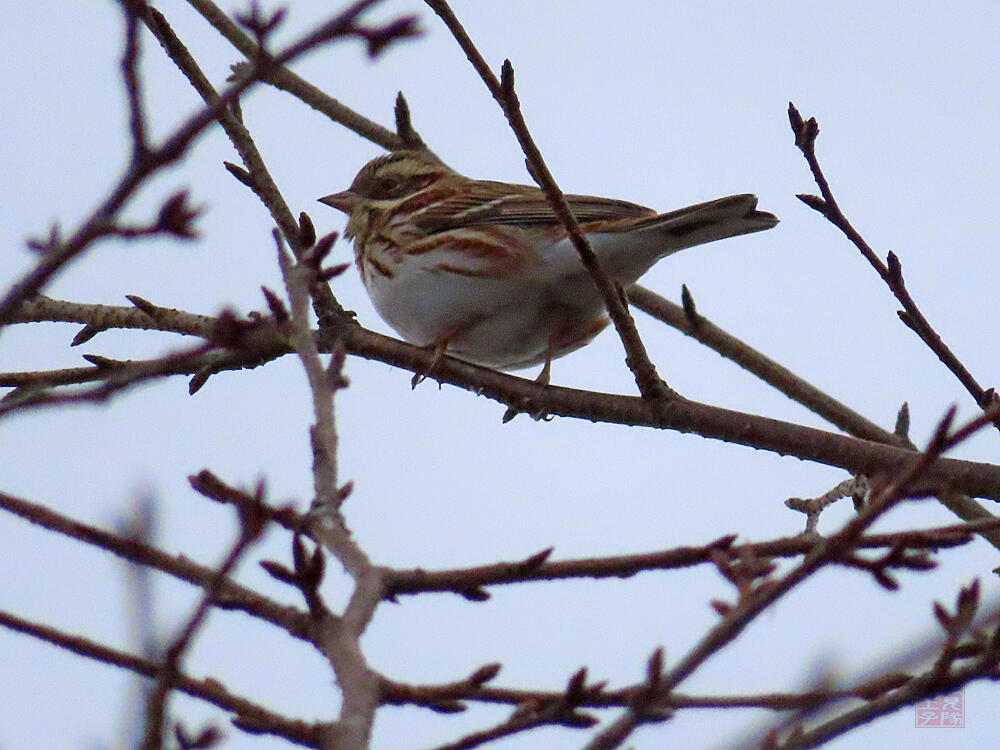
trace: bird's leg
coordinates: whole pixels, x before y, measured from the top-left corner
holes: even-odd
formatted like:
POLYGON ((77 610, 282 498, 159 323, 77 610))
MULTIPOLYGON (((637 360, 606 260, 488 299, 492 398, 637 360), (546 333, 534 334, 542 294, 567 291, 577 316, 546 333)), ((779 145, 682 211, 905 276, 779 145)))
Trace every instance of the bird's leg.
MULTIPOLYGON (((535 420, 546 420, 550 418, 544 409, 533 408, 530 399, 526 399, 520 404, 520 408, 510 404, 502 419, 504 423, 511 421, 518 413, 525 412, 535 420)), ((539 374, 533 381, 546 387, 550 382, 551 366, 554 352, 560 340, 558 336, 554 335, 549 338, 543 366, 539 374)))
POLYGON ((563 350, 568 345, 574 347, 590 341, 608 325, 609 321, 606 317, 600 317, 581 326, 558 330, 550 335, 548 339, 543 367, 539 374, 534 381, 546 386, 550 383, 551 365, 556 353, 563 350))
POLYGON ((432 357, 430 363, 424 372, 416 372, 411 380, 411 388, 415 388, 432 373, 445 354, 448 346, 451 340, 459 331, 463 326, 459 325, 448 331, 437 339, 434 343, 428 346, 432 351, 432 357))
POLYGON ((554 339, 550 338, 547 346, 545 360, 541 370, 534 382, 544 385, 549 385, 551 372, 551 367, 555 345, 554 339))

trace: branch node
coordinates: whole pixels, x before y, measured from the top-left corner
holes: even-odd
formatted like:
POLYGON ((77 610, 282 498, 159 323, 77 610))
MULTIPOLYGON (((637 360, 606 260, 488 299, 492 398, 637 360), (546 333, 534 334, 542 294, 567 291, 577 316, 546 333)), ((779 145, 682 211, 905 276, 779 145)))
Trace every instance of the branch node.
POLYGON ((687 321, 693 328, 701 327, 702 317, 698 314, 693 296, 686 284, 682 284, 681 297, 683 310, 687 321))
POLYGON ((73 347, 80 345, 90 340, 100 333, 106 330, 106 328, 87 323, 73 338, 70 345, 73 347))
POLYGON ((283 300, 273 291, 266 286, 262 285, 261 290, 264 296, 270 311, 277 325, 282 327, 290 318, 288 310, 283 300))
POLYGON ((898 411, 893 432, 899 437, 909 440, 910 418, 910 412, 908 404, 905 400, 898 411))
POLYGON ((480 687, 484 684, 491 681, 497 677, 502 668, 502 664, 498 662, 484 665, 475 670, 466 680, 468 685, 474 687, 480 687))
POLYGON ((810 118, 805 121, 793 103, 789 102, 788 111, 789 121, 795 137, 795 144, 799 149, 805 153, 810 153, 814 150, 815 143, 819 130, 818 124, 815 118, 810 118))
POLYGON ((397 134, 402 142, 403 148, 425 150, 426 145, 412 124, 410 109, 402 91, 398 91, 394 107, 394 114, 397 134))
POLYGON ((317 237, 314 225, 309 215, 304 211, 299 214, 298 220, 299 232, 298 240, 299 246, 303 249, 310 248, 315 244, 317 237))
POLYGON ((519 106, 518 98, 514 88, 514 71, 511 63, 509 59, 505 59, 501 67, 500 95, 504 103, 513 108, 519 106))
POLYGON ((488 600, 492 597, 484 588, 476 586, 458 590, 457 593, 465 599, 474 602, 483 602, 488 600))
POLYGON ((521 573, 529 573, 535 571, 546 562, 554 550, 554 547, 549 547, 528 557, 517 565, 518 568, 521 573))
POLYGON ((196 371, 189 381, 188 387, 189 395, 193 395, 203 387, 214 371, 209 365, 204 365, 196 371))
POLYGON ((797 194, 796 197, 809 207, 826 216, 828 215, 828 204, 822 197, 811 194, 797 194))
POLYGON ((572 706, 579 704, 585 696, 586 680, 588 673, 587 667, 583 667, 574 673, 568 681, 565 691, 565 698, 567 703, 572 706))
POLYGON ((159 309, 157 306, 145 299, 136 295, 125 295, 126 299, 135 307, 155 321, 159 316, 159 309))
POLYGON ((256 191, 256 185, 251 173, 242 167, 231 162, 225 161, 223 163, 226 169, 234 178, 252 190, 256 191))
POLYGON ((346 262, 323 269, 321 269, 317 275, 317 280, 321 282, 327 282, 341 275, 351 267, 352 263, 350 262, 346 262))
POLYGON ((901 264, 897 256, 893 251, 889 251, 887 255, 887 260, 886 264, 891 281, 895 284, 902 285, 903 283, 901 264))

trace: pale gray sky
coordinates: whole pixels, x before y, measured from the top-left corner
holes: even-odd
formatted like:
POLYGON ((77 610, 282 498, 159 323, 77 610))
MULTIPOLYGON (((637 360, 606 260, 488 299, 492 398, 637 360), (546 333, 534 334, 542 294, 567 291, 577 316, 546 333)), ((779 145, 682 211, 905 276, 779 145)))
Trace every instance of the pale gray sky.
MULTIPOLYGON (((675 300, 686 282, 704 314, 888 428, 902 400, 909 401, 918 443, 951 402, 967 417, 976 412, 968 395, 895 316, 896 305, 877 276, 838 233, 793 197, 814 188, 784 114, 789 100, 820 121, 819 154, 844 209, 880 253, 897 252, 911 290, 933 324, 986 385, 993 385, 1000 362, 992 339, 1000 214, 996 209, 1000 7, 993 3, 577 2, 455 2, 455 10, 490 62, 511 58, 526 120, 564 190, 624 198, 665 210, 735 192, 752 192, 783 221, 775 230, 688 251, 660 263, 642 283, 675 300)), ((554 545, 556 558, 645 551, 735 534, 760 540, 799 531, 802 518, 782 507, 785 497, 817 495, 847 477, 840 471, 690 436, 570 421, 500 423, 502 406, 429 381, 411 393, 408 373, 351 358, 346 369, 353 385, 337 399, 343 476, 357 485, 346 511, 353 531, 377 562, 433 568, 514 559, 554 545)), ((215 562, 232 537, 229 514, 192 495, 185 476, 206 466, 234 483, 266 476, 274 500, 309 497, 308 400, 298 362, 287 358, 257 371, 217 375, 192 399, 182 378, 133 391, 105 407, 42 413, 0 422, 0 487, 92 523, 113 524, 140 492, 160 499, 163 548, 215 562)), ((559 687, 581 666, 617 686, 640 680, 648 653, 662 644, 669 660, 682 654, 714 619, 708 599, 732 595, 716 573, 703 569, 617 581, 494 589, 492 601, 475 607, 451 596, 428 596, 381 609, 363 645, 375 668, 406 682, 450 682, 495 659, 505 664, 497 685, 559 687)), ((53 219, 71 228, 109 191, 126 157, 124 105, 117 69, 120 23, 112 3, 22 3, 7 9, 0 36, 6 59, 0 145, 0 280, 5 285, 32 262, 22 239, 45 232, 53 219)), ((244 312, 264 307, 259 285, 280 288, 267 213, 220 165, 235 153, 215 131, 201 140, 188 160, 147 187, 128 214, 142 218, 179 185, 207 206, 200 243, 101 244, 49 287, 55 297, 120 305, 128 292, 162 305, 211 314, 228 304, 244 312)), ((811 663, 832 664, 850 674, 872 657, 932 629, 931 599, 951 601, 958 586, 998 565, 991 548, 981 543, 944 555, 934 574, 902 576, 904 590, 888 596, 859 574, 820 574, 683 686, 690 693, 794 689, 811 663)), ((498 108, 452 39, 429 10, 416 1, 389 3, 381 15, 416 11, 427 34, 370 64, 356 42, 313 55, 295 69, 352 108, 389 125, 396 90, 404 90, 421 134, 449 163, 472 176, 527 182, 519 149, 498 108)), ((0 749, 112 745, 129 710, 126 676, 0 629, 0 749)), ((0 607, 88 636, 127 646, 123 571, 104 556, 0 514, 0 607)), ((314 200, 343 187, 378 149, 280 93, 258 88, 243 105, 245 119, 293 210, 308 210, 321 232, 342 228, 342 217, 314 200)), ((193 675, 217 675, 231 688, 303 718, 329 716, 337 698, 319 658, 239 616, 216 613, 187 664, 193 675)), ((687 397, 819 427, 822 422, 713 354, 638 313, 640 331, 664 378, 687 397)), ((0 370, 79 364, 81 352, 128 358, 154 355, 176 339, 140 333, 106 333, 79 349, 68 349, 75 326, 16 326, 0 335, 0 370)), ((916 730, 909 709, 829 746, 840 750, 877 746, 978 748, 995 746, 997 687, 977 684, 968 690, 966 729, 916 730)), ((378 748, 424 748, 502 717, 490 708, 450 718, 412 709, 380 714, 378 748)), ((766 717, 749 713, 683 713, 675 723, 639 731, 631 747, 711 747, 766 717)), ((613 332, 554 365, 553 383, 625 393, 634 389, 613 332)), ((166 134, 198 105, 194 94, 146 34, 144 66, 153 131, 166 134)), ((219 85, 236 55, 182 2, 157 2, 219 85)), ((334 282, 334 293, 368 326, 386 333, 353 271, 334 282)), ((198 592, 156 579, 163 628, 185 618, 198 592)), ((584 734, 549 729, 505 742, 508 748, 576 748, 584 734)), ((888 526, 947 524, 952 517, 932 503, 897 511, 888 526)), ((330 12, 329 2, 292 2, 287 37, 330 12)), ((241 579, 290 602, 296 599, 248 562, 241 579)), ((964 458, 996 460, 995 431, 961 448, 964 458)), ((287 538, 272 534, 253 558, 288 559, 287 538)), ((231 732, 228 747, 284 747, 231 732)), ((213 715, 181 698, 174 704, 186 720, 213 715)), ((848 516, 847 507, 831 511, 826 530, 848 516)))

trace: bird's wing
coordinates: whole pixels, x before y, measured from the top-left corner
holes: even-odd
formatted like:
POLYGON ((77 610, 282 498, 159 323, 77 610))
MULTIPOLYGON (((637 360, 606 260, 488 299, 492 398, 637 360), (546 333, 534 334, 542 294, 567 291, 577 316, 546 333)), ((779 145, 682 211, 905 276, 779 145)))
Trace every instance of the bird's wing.
MULTIPOLYGON (((431 187, 414 197, 421 198, 412 218, 413 222, 430 233, 494 224, 533 227, 560 224, 542 190, 536 187, 481 180, 471 180, 444 192, 431 187)), ((656 216, 656 212, 651 209, 626 201, 579 195, 565 195, 566 200, 577 220, 581 223, 656 216)))

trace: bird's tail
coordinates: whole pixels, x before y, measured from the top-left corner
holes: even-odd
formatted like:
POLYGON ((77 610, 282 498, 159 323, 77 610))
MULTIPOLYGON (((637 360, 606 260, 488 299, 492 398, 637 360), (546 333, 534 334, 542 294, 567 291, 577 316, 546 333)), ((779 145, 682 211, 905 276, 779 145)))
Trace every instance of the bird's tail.
POLYGON ((757 210, 757 196, 750 194, 740 194, 717 199, 651 217, 632 229, 637 233, 653 233, 660 237, 671 238, 669 252, 734 236, 766 230, 775 226, 779 221, 773 214, 757 210))
POLYGON ((628 242, 622 242, 616 231, 606 231, 592 235, 591 240, 607 269, 623 283, 630 284, 636 280, 661 258, 687 248, 726 238, 770 229, 779 222, 773 214, 756 210, 757 198, 749 193, 725 197, 642 219, 618 231, 628 232, 628 242))

